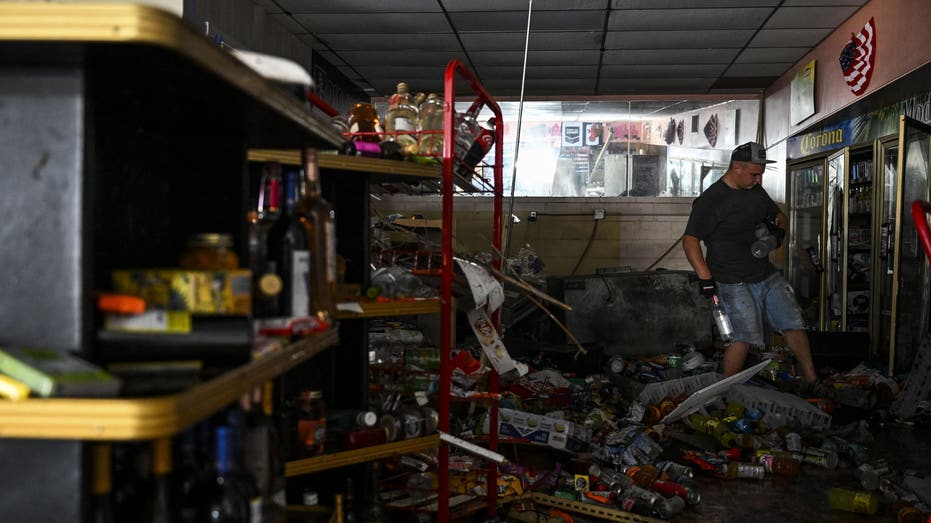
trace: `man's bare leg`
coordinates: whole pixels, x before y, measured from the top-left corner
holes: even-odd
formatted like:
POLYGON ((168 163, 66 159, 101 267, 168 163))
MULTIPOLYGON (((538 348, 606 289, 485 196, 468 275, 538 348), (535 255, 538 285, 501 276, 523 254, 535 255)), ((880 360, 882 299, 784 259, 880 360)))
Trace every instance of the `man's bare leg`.
POLYGON ((809 383, 815 382, 817 378, 813 363, 807 331, 800 329, 794 330, 787 330, 783 332, 783 336, 787 344, 794 355, 800 367, 801 373, 805 381, 809 383))
POLYGON ((742 370, 744 365, 748 349, 748 344, 744 342, 733 342, 724 349, 723 364, 723 373, 725 377, 730 376, 742 370))

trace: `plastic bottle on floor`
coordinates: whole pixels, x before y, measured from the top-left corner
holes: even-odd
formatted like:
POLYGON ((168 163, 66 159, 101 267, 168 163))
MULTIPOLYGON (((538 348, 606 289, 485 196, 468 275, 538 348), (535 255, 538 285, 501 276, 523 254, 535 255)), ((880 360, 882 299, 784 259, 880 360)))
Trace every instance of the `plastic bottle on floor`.
POLYGON ((874 515, 877 513, 879 506, 879 496, 872 492, 857 491, 843 488, 832 488, 829 494, 829 504, 831 509, 841 510, 863 514, 874 515))

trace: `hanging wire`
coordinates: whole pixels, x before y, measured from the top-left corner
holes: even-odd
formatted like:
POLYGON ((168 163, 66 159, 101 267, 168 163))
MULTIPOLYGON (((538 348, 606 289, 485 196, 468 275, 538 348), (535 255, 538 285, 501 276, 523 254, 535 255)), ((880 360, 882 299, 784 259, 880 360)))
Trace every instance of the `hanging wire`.
POLYGON ((511 244, 511 234, 513 226, 513 212, 518 161, 521 135, 522 113, 523 107, 530 33, 532 9, 532 0, 529 0, 528 5, 527 26, 526 31, 521 83, 516 131, 515 146, 509 202, 506 223, 507 231, 503 255, 502 266, 506 274, 508 266, 507 261, 511 244))

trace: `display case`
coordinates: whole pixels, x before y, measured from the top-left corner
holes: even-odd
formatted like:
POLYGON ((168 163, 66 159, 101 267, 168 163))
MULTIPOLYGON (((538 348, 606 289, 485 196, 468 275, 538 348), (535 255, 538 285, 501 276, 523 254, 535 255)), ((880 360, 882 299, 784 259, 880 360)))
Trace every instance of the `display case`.
POLYGON ((884 142, 876 149, 883 161, 883 180, 877 200, 883 203, 878 243, 882 244, 885 235, 887 248, 880 247, 880 254, 886 257, 885 263, 880 259, 879 263, 885 267, 884 271, 876 270, 877 276, 881 272, 880 299, 891 289, 890 308, 881 307, 879 317, 881 337, 877 340, 879 353, 888 353, 889 373, 908 370, 924 335, 929 331, 929 295, 931 291, 931 271, 921 249, 917 231, 910 210, 913 200, 929 200, 929 175, 931 171, 931 127, 901 115, 898 138, 895 142, 884 142), (895 157, 895 169, 891 169, 895 157))
POLYGON ((911 201, 928 198, 929 126, 902 116, 899 134, 880 139, 871 144, 848 147, 818 158, 806 158, 788 165, 789 223, 788 278, 794 289, 809 329, 828 332, 863 333, 869 336, 869 352, 859 356, 865 359, 879 354, 887 359, 890 372, 907 369, 922 335, 928 330, 929 274, 920 251, 915 228, 909 213, 911 201))

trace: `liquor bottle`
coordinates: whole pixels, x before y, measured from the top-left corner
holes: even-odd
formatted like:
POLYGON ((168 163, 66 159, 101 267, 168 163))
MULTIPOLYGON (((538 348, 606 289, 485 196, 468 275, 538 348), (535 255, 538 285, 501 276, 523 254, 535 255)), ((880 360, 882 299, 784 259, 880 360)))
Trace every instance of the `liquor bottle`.
POLYGON ((182 433, 179 438, 178 449, 179 458, 177 468, 177 499, 180 520, 185 523, 198 523, 199 506, 209 491, 207 489, 212 486, 212 472, 209 467, 205 465, 208 461, 207 457, 203 451, 207 441, 199 449, 197 439, 198 434, 207 432, 206 424, 200 423, 182 433))
POLYGON ((111 446, 107 444, 94 444, 92 448, 92 506, 93 514, 92 519, 93 523, 111 523, 115 521, 111 494, 112 490, 111 463, 111 446))
POLYGON ((363 102, 358 102, 350 110, 347 116, 350 131, 353 135, 353 139, 357 141, 377 143, 382 140, 383 129, 377 111, 371 104, 363 102))
POLYGON ((334 213, 329 203, 323 199, 321 192, 321 182, 316 149, 305 149, 304 154, 306 192, 298 204, 298 214, 306 235, 310 242, 309 299, 309 314, 316 317, 325 324, 330 324, 335 312, 334 296, 337 278, 336 273, 336 246, 334 213))
POLYGON ((333 499, 334 501, 334 509, 328 522, 329 523, 345 523, 344 513, 343 506, 343 494, 335 494, 333 499))
POLYGON ((262 385, 261 404, 260 408, 251 410, 245 435, 244 455, 245 467, 256 481, 261 499, 262 522, 270 523, 284 521, 286 512, 284 461, 281 457, 278 435, 273 422, 273 383, 269 381, 262 385))
POLYGON ((255 214, 249 213, 248 266, 252 272, 253 294, 253 315, 258 318, 275 316, 277 312, 277 304, 283 285, 281 278, 277 272, 278 266, 276 262, 268 259, 268 232, 281 216, 281 205, 282 185, 281 166, 276 162, 268 162, 263 168, 255 214))
POLYGON ((180 515, 174 499, 171 477, 172 463, 171 440, 167 438, 159 438, 151 442, 152 475, 151 482, 151 491, 147 516, 144 520, 154 523, 173 523, 180 520, 180 515))
POLYGON ((268 271, 278 275, 282 283, 282 288, 271 306, 270 316, 308 316, 308 296, 307 285, 309 270, 309 259, 310 255, 307 234, 296 211, 299 194, 299 173, 292 171, 285 174, 284 193, 284 210, 268 232, 267 245, 267 257, 268 271))
POLYGON ((443 133, 444 101, 435 93, 430 93, 420 108, 417 128, 421 133, 419 144, 419 148, 420 154, 429 155, 441 155, 443 152, 443 133))
POLYGON ((734 330, 726 311, 720 302, 718 297, 715 293, 712 297, 713 304, 712 309, 712 314, 720 336, 723 343, 727 344, 732 341, 734 330))
POLYGON ((359 523, 360 519, 355 511, 354 500, 355 495, 354 490, 354 486, 351 476, 346 481, 346 491, 344 497, 343 515, 345 523, 359 523))
POLYGON ((211 490, 202 507, 199 520, 220 523, 249 523, 251 516, 250 506, 246 493, 242 491, 241 483, 237 482, 234 460, 234 450, 233 431, 228 427, 222 426, 216 428, 214 435, 215 465, 215 473, 211 490))
POLYGON ((417 147, 418 143, 415 131, 418 118, 418 112, 406 83, 402 82, 397 85, 397 92, 389 97, 386 115, 386 140, 397 142, 404 147, 417 147))

